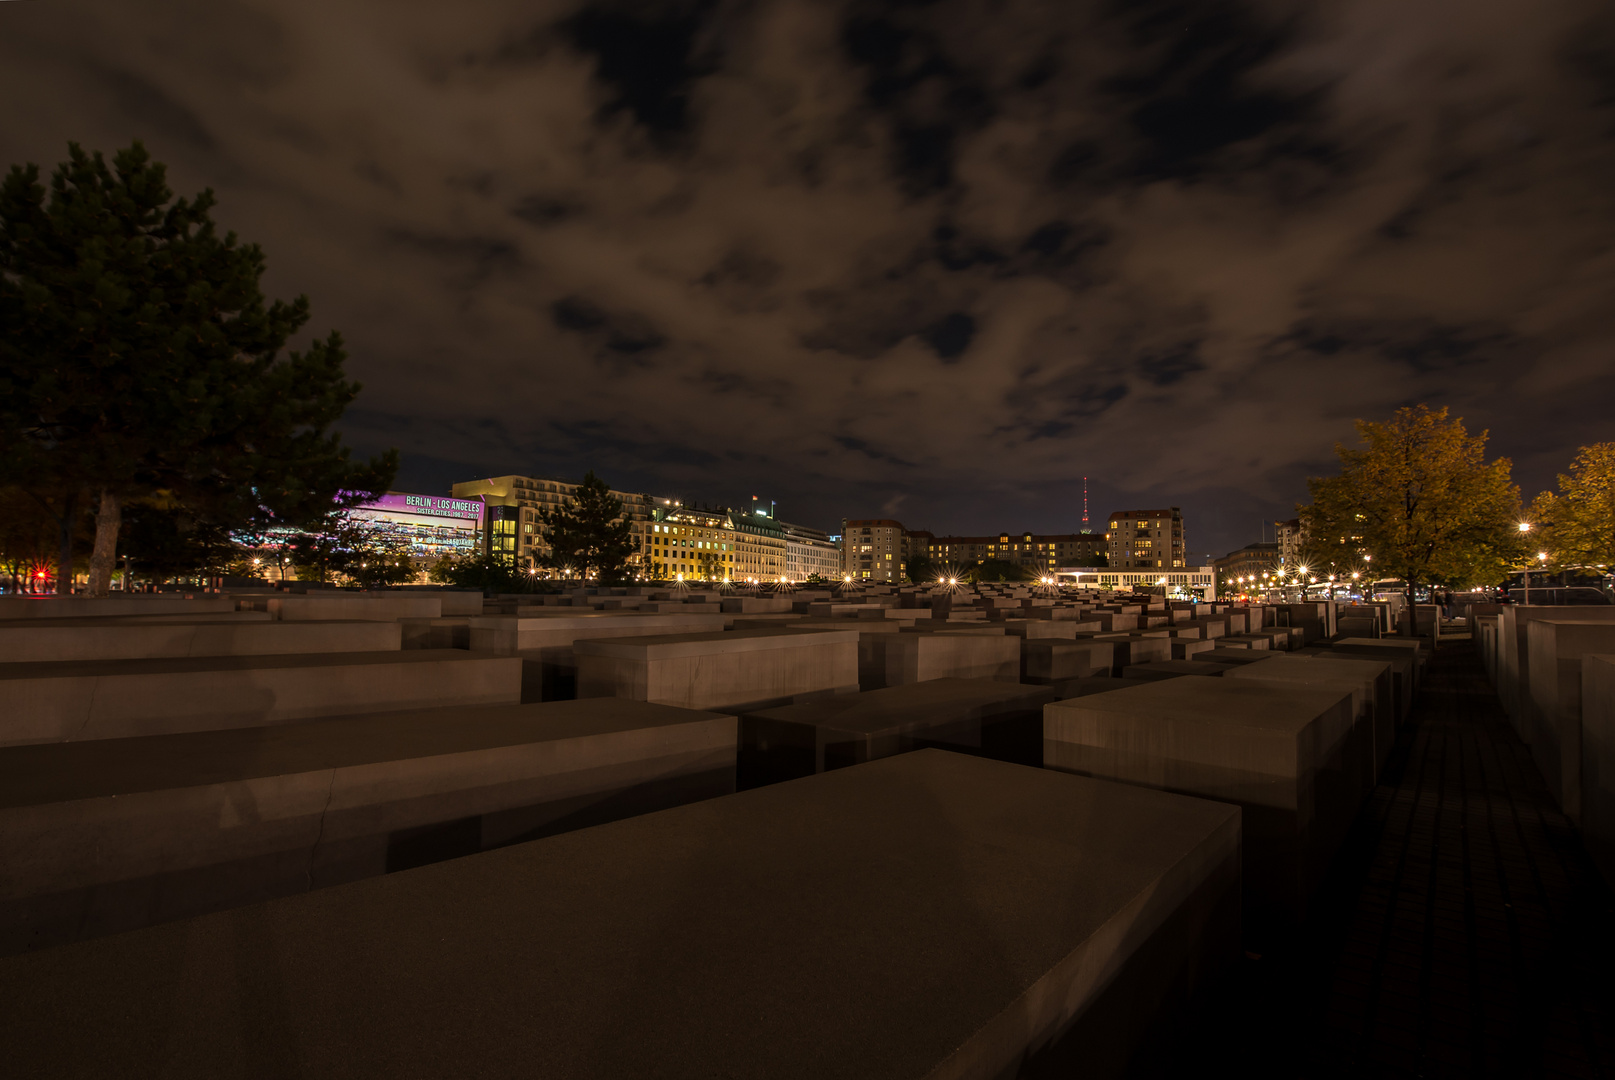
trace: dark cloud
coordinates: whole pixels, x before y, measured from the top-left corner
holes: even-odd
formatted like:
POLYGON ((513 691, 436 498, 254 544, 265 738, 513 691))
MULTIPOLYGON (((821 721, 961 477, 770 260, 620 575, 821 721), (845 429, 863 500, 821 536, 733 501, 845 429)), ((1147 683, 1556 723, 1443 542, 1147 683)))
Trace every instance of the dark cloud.
POLYGON ((1261 519, 1286 515, 1353 421, 1416 400, 1447 404, 1511 455, 1528 494, 1549 483, 1583 442, 1609 438, 1615 340, 1615 12, 1597 0, 1476 0, 1461 7, 1374 0, 1276 6, 1263 0, 497 0, 446 15, 441 5, 327 5, 185 0, 146 9, 99 0, 0 5, 0 93, 16 104, 0 137, 5 162, 59 162, 70 139, 107 152, 143 137, 180 193, 215 187, 221 224, 265 246, 273 295, 312 297, 312 332, 342 329, 365 393, 345 423, 355 443, 405 451, 404 484, 439 489, 450 480, 521 469, 575 476, 595 467, 617 484, 708 501, 775 497, 787 516, 822 524, 882 512, 931 529, 1076 528, 1085 474, 1095 523, 1118 504, 1183 505, 1198 555, 1254 540, 1261 519))

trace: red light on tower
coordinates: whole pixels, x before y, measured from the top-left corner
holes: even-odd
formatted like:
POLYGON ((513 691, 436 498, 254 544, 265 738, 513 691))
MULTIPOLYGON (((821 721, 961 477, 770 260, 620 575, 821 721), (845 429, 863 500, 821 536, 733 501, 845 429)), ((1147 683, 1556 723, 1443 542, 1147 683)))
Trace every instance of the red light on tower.
POLYGON ((1083 497, 1082 532, 1089 532, 1088 496, 1087 487, 1087 476, 1083 477, 1083 497))

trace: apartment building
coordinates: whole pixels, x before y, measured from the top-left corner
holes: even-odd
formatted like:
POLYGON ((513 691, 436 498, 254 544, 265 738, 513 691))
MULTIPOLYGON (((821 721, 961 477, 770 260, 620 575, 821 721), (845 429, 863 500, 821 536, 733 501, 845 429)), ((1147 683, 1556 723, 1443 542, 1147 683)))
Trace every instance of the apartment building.
POLYGON ((890 519, 842 520, 842 575, 857 581, 872 582, 898 582, 906 579, 909 535, 900 522, 890 519))
POLYGON ((1036 576, 1043 576, 1060 567, 1093 566, 1098 555, 1107 554, 1107 542, 1101 534, 1036 534, 1029 532, 970 537, 952 536, 937 537, 924 531, 910 533, 910 551, 916 558, 923 553, 936 568, 951 566, 963 567, 974 563, 995 560, 1017 565, 1036 576))
POLYGON ((1185 553, 1186 541, 1183 519, 1179 507, 1162 509, 1114 511, 1109 517, 1106 538, 1108 549, 1109 568, 1114 570, 1183 569, 1188 566, 1185 553))
POLYGON ((780 522, 786 540, 786 578, 793 582, 801 582, 813 576, 826 580, 835 580, 842 575, 842 552, 839 544, 831 540, 825 532, 808 527, 780 522))
POLYGON ((1250 544, 1213 562, 1218 596, 1226 596, 1265 591, 1262 575, 1271 573, 1277 568, 1281 549, 1278 543, 1259 542, 1250 544))
POLYGON ((1307 535, 1299 519, 1274 522, 1274 534, 1278 547, 1279 558, 1285 566, 1294 566, 1303 562, 1302 552, 1307 541, 1307 535))

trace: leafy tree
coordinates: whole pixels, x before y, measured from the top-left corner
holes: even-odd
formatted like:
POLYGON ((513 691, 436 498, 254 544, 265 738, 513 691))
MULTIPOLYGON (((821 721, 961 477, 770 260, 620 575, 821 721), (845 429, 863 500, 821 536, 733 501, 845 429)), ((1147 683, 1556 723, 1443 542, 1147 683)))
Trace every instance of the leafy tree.
POLYGON ((1108 568, 1109 564, 1108 557, 1108 553, 1104 551, 1099 551, 1094 554, 1091 566, 1097 568, 1108 568))
POLYGON ((1615 566, 1615 442, 1582 447, 1568 474, 1558 474, 1558 493, 1542 492, 1532 504, 1531 516, 1545 531, 1538 546, 1547 553, 1549 563, 1556 569, 1579 568, 1609 569, 1615 566))
POLYGON ((625 517, 622 501, 612 496, 607 484, 590 471, 564 504, 540 510, 538 514, 546 545, 552 550, 545 562, 550 568, 571 570, 586 578, 592 573, 602 583, 618 580, 626 576, 628 560, 638 549, 631 524, 625 517))
POLYGON ((307 528, 289 541, 290 557, 300 579, 328 583, 340 580, 369 587, 397 584, 411 580, 416 575, 409 559, 409 544, 402 539, 380 535, 371 527, 350 517, 345 511, 337 510, 328 514, 316 527, 307 528))
POLYGON ((1486 582, 1500 560, 1507 560, 1517 545, 1518 489, 1510 482, 1510 459, 1485 460, 1486 432, 1470 437, 1460 419, 1449 419, 1446 409, 1433 410, 1423 404, 1398 410, 1389 422, 1357 421, 1356 428, 1365 448, 1335 447, 1343 468, 1338 476, 1308 480, 1312 504, 1298 507, 1303 525, 1318 546, 1349 549, 1354 556, 1371 555, 1374 572, 1403 579, 1409 604, 1408 633, 1417 635, 1414 594, 1418 585, 1441 584, 1456 588, 1486 582))
POLYGON ((936 577, 937 569, 928 556, 921 554, 910 555, 906 565, 906 575, 909 581, 917 584, 931 581, 936 577))
POLYGON ((803 585, 814 586, 829 584, 830 580, 825 578, 816 572, 810 572, 803 580, 803 585))
POLYGON ((1019 564, 997 559, 989 559, 978 563, 966 572, 965 580, 973 582, 1020 582, 1030 580, 1033 575, 1019 564))
POLYGON ((163 169, 138 142, 116 154, 112 165, 70 143, 68 160, 53 172, 48 201, 36 165, 14 166, 0 186, 0 478, 47 474, 62 491, 87 493, 96 509, 96 529, 90 567, 91 593, 106 594, 126 505, 159 492, 226 532, 268 518, 290 526, 323 516, 335 501, 360 501, 385 489, 396 469, 395 452, 356 465, 331 427, 360 389, 344 379, 342 339, 335 332, 301 352, 280 353, 309 317, 306 297, 266 305, 259 284, 265 262, 260 247, 217 234, 211 216, 213 193, 173 201, 163 169))
POLYGON ((9 578, 11 592, 34 591, 35 586, 46 579, 40 576, 42 571, 48 574, 54 554, 53 549, 58 533, 58 524, 42 505, 28 493, 19 488, 0 488, 0 570, 9 578))
POLYGON ((530 577, 521 573, 507 560, 491 554, 478 553, 457 558, 446 556, 439 560, 428 573, 429 580, 465 588, 475 588, 497 593, 511 593, 533 591, 533 583, 530 577))
POLYGON ((217 522, 197 513, 164 491, 128 500, 122 509, 121 542, 131 575, 140 574, 159 578, 197 573, 223 574, 242 557, 242 552, 229 531, 217 522))

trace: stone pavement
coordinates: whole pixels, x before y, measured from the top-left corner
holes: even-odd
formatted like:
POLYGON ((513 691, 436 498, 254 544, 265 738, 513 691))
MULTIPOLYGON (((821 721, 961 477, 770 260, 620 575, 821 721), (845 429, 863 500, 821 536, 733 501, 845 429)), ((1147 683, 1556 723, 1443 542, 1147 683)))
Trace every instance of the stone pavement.
POLYGON ((1246 962, 1216 1015, 1204 1017, 1184 1047, 1184 1067, 1240 1063, 1252 1075, 1311 1077, 1615 1077, 1615 897, 1590 862, 1580 839, 1549 794, 1527 748, 1511 730, 1469 639, 1446 639, 1429 663, 1410 727, 1404 728, 1387 769, 1354 823, 1298 941, 1246 962))

